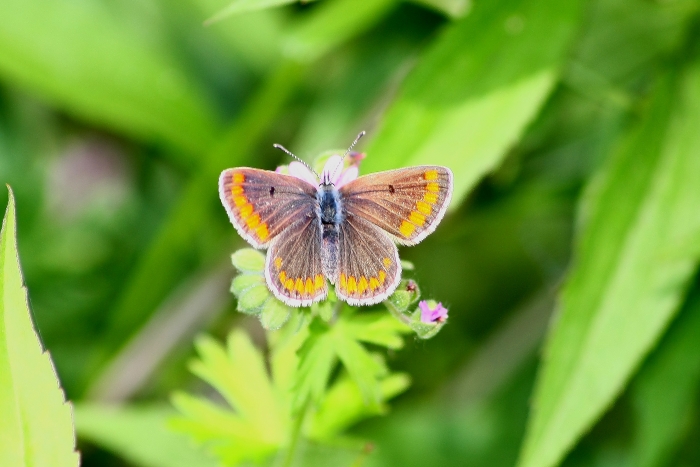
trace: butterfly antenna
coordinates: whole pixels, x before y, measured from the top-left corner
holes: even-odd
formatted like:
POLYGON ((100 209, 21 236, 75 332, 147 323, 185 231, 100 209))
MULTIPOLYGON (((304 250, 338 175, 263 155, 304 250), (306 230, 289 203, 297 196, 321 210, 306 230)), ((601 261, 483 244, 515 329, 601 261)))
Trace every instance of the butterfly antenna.
POLYGON ((307 163, 292 153, 280 144, 273 144, 273 147, 281 150, 287 154, 301 163, 319 178, 321 178, 319 176, 311 166, 307 163))
POLYGON ((350 146, 346 151, 342 157, 340 161, 336 167, 333 172, 334 177, 339 167, 341 167, 345 159, 354 147, 358 142, 366 133, 365 131, 361 131, 350 146))

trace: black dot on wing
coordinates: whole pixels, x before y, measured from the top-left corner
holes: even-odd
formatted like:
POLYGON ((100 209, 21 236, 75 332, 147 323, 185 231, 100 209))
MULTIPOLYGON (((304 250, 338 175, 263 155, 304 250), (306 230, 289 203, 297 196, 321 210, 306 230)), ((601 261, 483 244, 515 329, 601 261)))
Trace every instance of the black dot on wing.
POLYGON ((396 193, 395 192, 395 189, 393 185, 389 184, 391 185, 388 185, 389 192, 392 194, 396 193))
POLYGON ((275 192, 275 189, 273 185, 272 187, 270 187, 269 193, 271 197, 273 197, 275 192))

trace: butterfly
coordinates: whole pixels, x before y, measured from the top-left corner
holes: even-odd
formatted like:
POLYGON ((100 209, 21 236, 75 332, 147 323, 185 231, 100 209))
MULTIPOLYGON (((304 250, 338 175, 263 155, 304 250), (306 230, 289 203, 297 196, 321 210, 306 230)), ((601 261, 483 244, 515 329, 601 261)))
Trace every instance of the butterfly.
MULTIPOLYGON (((267 248, 265 279, 269 288, 278 299, 291 307, 307 306, 326 298, 328 293, 327 281, 334 285, 337 297, 351 305, 371 305, 383 301, 393 293, 400 282, 402 269, 396 244, 414 246, 435 230, 445 213, 450 201, 453 184, 453 173, 446 167, 429 165, 405 168, 370 174, 358 178, 338 175, 332 170, 325 169, 320 177, 301 177, 247 167, 225 169, 218 178, 220 199, 238 233, 254 248, 267 248)), ((335 156, 340 163, 364 133, 363 131, 342 158, 335 156)), ((295 156, 279 145, 274 145, 289 154, 295 156)))

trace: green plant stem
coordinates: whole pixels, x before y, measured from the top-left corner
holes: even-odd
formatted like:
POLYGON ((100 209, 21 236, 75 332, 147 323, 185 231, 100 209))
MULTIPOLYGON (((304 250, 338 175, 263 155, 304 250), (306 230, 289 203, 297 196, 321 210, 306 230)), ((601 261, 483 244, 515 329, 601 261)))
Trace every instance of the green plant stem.
POLYGON ((390 300, 386 299, 383 303, 393 316, 406 325, 410 325, 411 321, 411 318, 397 309, 390 300))

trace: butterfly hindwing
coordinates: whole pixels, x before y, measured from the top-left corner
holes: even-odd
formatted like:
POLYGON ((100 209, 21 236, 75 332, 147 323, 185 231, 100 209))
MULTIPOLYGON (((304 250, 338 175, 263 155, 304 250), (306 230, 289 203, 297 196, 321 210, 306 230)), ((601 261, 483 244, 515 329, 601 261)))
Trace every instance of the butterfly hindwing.
POLYGON ((256 248, 266 248, 272 240, 287 228, 300 216, 312 216, 316 205, 316 187, 295 177, 264 170, 249 168, 224 169, 219 179, 219 190, 220 198, 232 223, 242 237, 256 248))
POLYGON ((401 268, 397 248, 390 238, 379 229, 363 218, 347 213, 345 219, 339 224, 338 249, 338 273, 335 284, 336 294, 350 305, 369 305, 378 303, 386 299, 396 289, 401 277, 401 268))
POLYGON ((434 230, 444 215, 450 201, 452 190, 452 173, 448 168, 439 166, 417 166, 371 174, 361 177, 345 185, 340 189, 344 209, 348 214, 364 218, 391 235, 396 242, 405 245, 416 245, 434 230))
POLYGON ((267 253, 265 272, 266 281, 275 296, 286 304, 292 306, 308 306, 317 301, 324 299, 327 295, 327 285, 321 262, 322 234, 320 218, 303 216, 298 218, 273 240, 267 253))

